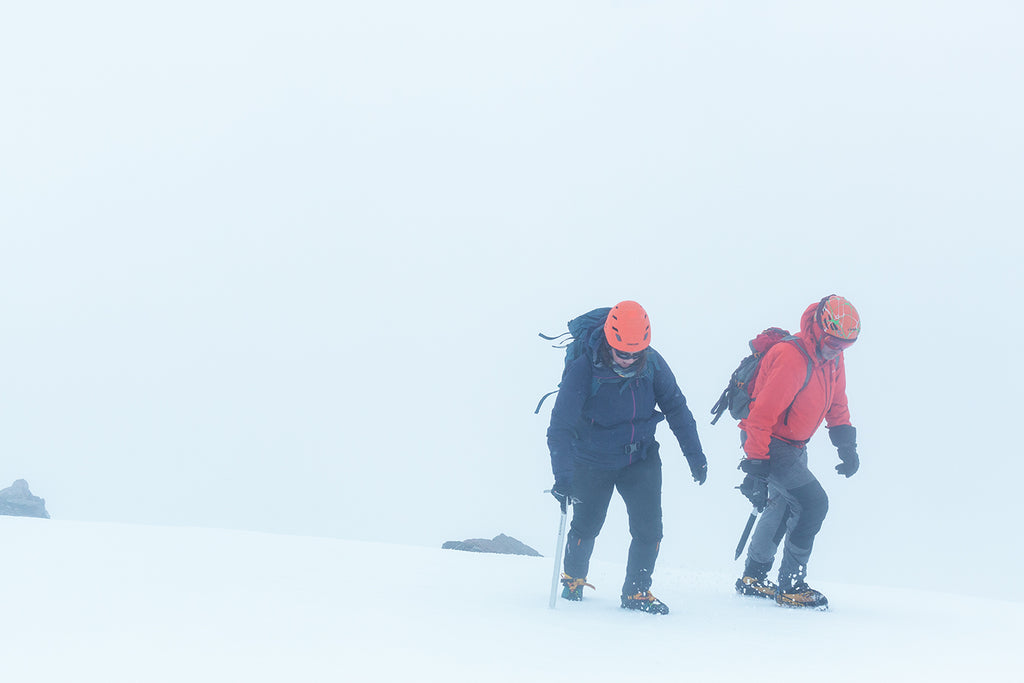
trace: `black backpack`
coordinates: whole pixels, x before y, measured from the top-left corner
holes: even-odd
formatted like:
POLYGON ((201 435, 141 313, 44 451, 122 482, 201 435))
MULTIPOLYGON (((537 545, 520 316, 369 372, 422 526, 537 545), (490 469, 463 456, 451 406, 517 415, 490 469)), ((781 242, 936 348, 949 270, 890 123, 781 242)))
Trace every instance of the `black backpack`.
MULTIPOLYGON (((540 337, 549 341, 559 341, 553 348, 565 348, 565 353, 562 380, 571 361, 586 353, 592 352, 592 338, 595 330, 603 327, 611 308, 605 307, 592 310, 569 321, 567 325, 568 331, 556 336, 549 336, 542 333, 538 333, 540 337)), ((535 410, 535 414, 539 413, 541 407, 546 398, 557 393, 557 389, 542 396, 535 410)))
MULTIPOLYGON (((782 328, 773 327, 765 330, 748 343, 752 353, 744 358, 733 373, 725 389, 718 400, 711 409, 711 413, 714 417, 710 424, 714 425, 727 409, 734 419, 741 420, 749 416, 752 392, 760 365, 761 360, 766 352, 778 343, 783 342, 793 343, 803 354, 807 362, 807 375, 800 391, 804 390, 809 382, 813 372, 812 360, 800 340, 782 328)), ((785 412, 787 419, 792 402, 785 412)))

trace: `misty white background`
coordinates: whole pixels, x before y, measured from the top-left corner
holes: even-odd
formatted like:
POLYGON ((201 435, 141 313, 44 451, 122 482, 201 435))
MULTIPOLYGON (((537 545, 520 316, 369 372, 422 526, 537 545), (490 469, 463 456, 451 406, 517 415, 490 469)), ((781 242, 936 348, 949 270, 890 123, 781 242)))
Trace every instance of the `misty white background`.
MULTIPOLYGON (((1019 567, 1019 375, 1022 187, 1022 10, 1012 2, 719 3, 621 2, 214 3, 40 2, 5 9, 0 39, 0 486, 25 477, 56 519, 218 527, 426 545, 505 532, 550 555, 558 525, 544 435, 551 403, 534 416, 535 402, 558 382, 563 358, 535 335, 560 332, 577 313, 628 298, 641 302, 652 317, 654 346, 668 359, 696 416, 711 470, 705 487, 693 485, 673 437, 663 426, 665 535, 659 567, 738 571, 731 554, 749 508, 737 492, 738 432, 730 419, 710 428, 708 411, 753 335, 771 324, 795 328, 806 305, 833 291, 849 298, 863 314, 863 336, 847 356, 849 394, 863 467, 851 480, 834 475, 836 456, 823 430, 811 443, 811 462, 832 500, 808 578, 992 593, 1019 567)), ((614 504, 595 558, 624 565, 627 537, 622 507, 614 504)))

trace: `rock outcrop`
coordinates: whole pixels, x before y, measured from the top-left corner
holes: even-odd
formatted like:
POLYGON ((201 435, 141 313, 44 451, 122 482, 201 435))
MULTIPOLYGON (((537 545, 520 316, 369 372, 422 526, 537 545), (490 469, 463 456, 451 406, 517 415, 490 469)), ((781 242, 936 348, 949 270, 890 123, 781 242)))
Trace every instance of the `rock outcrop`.
POLYGON ((541 557, 542 555, 532 548, 515 539, 504 534, 500 534, 491 539, 468 539, 464 541, 450 541, 443 544, 441 549, 449 549, 476 552, 524 555, 541 557))
POLYGON ((50 516, 45 507, 45 500, 32 494, 27 483, 24 479, 18 479, 10 487, 0 490, 0 515, 45 518, 49 520, 50 516))

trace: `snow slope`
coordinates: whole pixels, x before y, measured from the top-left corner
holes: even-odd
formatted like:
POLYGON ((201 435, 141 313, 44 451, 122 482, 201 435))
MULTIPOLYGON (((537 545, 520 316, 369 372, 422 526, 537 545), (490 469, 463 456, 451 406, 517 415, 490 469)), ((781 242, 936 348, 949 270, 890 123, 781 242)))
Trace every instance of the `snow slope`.
POLYGON ((329 539, 206 529, 70 522, 0 517, 0 601, 0 663, 6 680, 68 681, 620 681, 633 680, 760 681, 777 672, 801 680, 847 681, 1014 680, 1015 652, 1022 635, 1020 603, 868 586, 812 582, 829 596, 834 608, 826 613, 792 611, 734 595, 734 576, 692 571, 663 563, 655 578, 655 593, 673 609, 666 618, 625 612, 617 606, 621 566, 596 562, 589 579, 598 588, 582 603, 547 608, 552 560, 329 539))

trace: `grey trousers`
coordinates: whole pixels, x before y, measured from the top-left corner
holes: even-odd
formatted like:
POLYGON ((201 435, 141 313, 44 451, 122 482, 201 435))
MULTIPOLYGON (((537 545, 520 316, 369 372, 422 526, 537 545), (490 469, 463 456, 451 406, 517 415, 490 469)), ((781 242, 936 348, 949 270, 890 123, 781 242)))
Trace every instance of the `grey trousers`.
POLYGON ((771 568, 779 545, 785 539, 783 555, 779 570, 779 585, 783 590, 804 581, 815 537, 821 527, 828 510, 828 498, 820 484, 808 468, 807 450, 805 446, 796 446, 773 438, 769 449, 770 465, 768 479, 769 501, 753 533, 747 553, 745 575, 763 579, 771 568))

